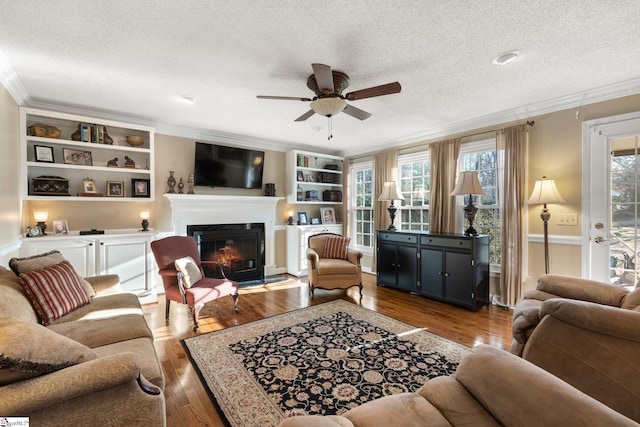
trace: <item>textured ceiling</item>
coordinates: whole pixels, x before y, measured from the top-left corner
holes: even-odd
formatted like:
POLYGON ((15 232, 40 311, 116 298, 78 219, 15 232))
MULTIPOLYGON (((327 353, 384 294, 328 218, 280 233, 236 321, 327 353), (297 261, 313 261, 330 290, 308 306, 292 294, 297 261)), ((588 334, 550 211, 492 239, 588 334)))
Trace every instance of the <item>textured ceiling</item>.
POLYGON ((640 92, 640 8, 637 1, 614 0, 554 1, 415 1, 399 0, 369 1, 233 0, 152 1, 0 0, 0 80, 21 105, 41 107, 61 106, 70 111, 92 112, 107 117, 155 125, 158 132, 244 145, 278 149, 302 148, 353 155, 527 117, 542 112, 589 103, 602 98, 640 92), (373 114, 363 122, 342 113, 333 118, 333 140, 327 141, 327 118, 315 115, 303 123, 293 121, 310 108, 307 102, 256 99, 256 95, 314 96, 306 85, 313 61, 326 64, 351 76, 348 91, 399 81, 403 87, 400 94, 354 101, 353 105, 373 114), (521 59, 502 67, 492 64, 492 58, 513 48, 523 52, 521 59), (180 94, 197 98, 194 106, 179 100, 180 94))

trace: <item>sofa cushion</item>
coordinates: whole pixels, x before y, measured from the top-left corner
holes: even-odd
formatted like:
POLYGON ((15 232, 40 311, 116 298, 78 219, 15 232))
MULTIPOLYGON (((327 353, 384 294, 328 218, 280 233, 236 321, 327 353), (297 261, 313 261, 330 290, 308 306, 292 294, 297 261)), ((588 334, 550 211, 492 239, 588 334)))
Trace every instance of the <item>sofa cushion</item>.
POLYGON ((175 267, 178 272, 182 273, 182 282, 185 289, 189 288, 203 278, 200 269, 193 258, 188 256, 175 260, 175 267))
POLYGON ((0 321, 0 385, 4 385, 45 374, 96 358, 97 354, 87 347, 68 338, 58 334, 37 323, 21 321, 10 317, 2 317, 0 321))
POLYGON ((621 308, 625 309, 636 310, 640 310, 640 288, 636 288, 624 297, 623 304, 622 302, 621 308))
POLYGON ((23 287, 21 286, 17 276, 10 270, 0 270, 0 317, 12 317, 21 320, 37 323, 38 319, 37 315, 23 287))
POLYGON ((91 300, 91 304, 85 305, 51 322, 50 325, 89 319, 106 319, 129 314, 136 314, 143 317, 143 312, 141 308, 140 303, 136 295, 131 293, 121 293, 95 297, 91 300))
MULTIPOLYGON (((57 250, 53 250, 49 252, 28 257, 18 258, 12 258, 9 263, 9 266, 16 275, 32 271, 41 271, 47 268, 60 263, 66 260, 62 254, 57 250)), ((79 276, 89 296, 92 297, 96 295, 94 289, 89 283, 79 276)))
POLYGON ((143 316, 138 314, 122 314, 111 318, 86 319, 54 324, 48 326, 49 329, 61 335, 65 336, 90 348, 93 348, 138 338, 153 338, 153 335, 146 322, 143 316))
POLYGON ((325 238, 325 245, 323 253, 323 258, 336 259, 341 259, 346 260, 347 258, 348 249, 350 242, 350 237, 332 236, 325 238))
POLYGON ((91 300, 73 267, 67 260, 40 271, 34 271, 22 273, 18 277, 38 315, 44 325, 84 305, 89 304, 91 300))

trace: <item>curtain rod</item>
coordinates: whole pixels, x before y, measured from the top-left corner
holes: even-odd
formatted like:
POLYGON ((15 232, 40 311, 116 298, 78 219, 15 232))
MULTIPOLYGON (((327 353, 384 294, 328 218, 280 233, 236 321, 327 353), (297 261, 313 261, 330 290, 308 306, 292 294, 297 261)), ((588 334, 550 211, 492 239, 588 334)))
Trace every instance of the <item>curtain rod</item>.
MULTIPOLYGON (((497 131, 501 129, 492 129, 485 131, 467 135, 461 136, 460 139, 476 136, 497 131)), ((536 122, 532 120, 528 120, 527 122, 526 120, 526 125, 533 127, 535 123, 536 122)))

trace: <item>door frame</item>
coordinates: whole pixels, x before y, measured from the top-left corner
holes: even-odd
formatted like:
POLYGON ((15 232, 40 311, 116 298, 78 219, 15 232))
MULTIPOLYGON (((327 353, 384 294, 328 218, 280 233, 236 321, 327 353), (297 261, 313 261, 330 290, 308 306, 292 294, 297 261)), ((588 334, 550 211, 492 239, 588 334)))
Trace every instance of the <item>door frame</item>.
MULTIPOLYGON (((584 278, 592 279, 590 270, 591 252, 591 228, 592 219, 590 210, 590 206, 592 197, 591 190, 591 164, 592 160, 591 137, 591 133, 601 131, 604 126, 626 121, 640 119, 640 111, 590 120, 582 122, 582 212, 582 233, 581 246, 582 250, 581 263, 581 276, 584 278)), ((610 185, 609 180, 607 177, 607 189, 610 185)), ((607 230, 610 225, 607 219, 607 230)), ((607 163, 609 159, 607 155, 607 163)))

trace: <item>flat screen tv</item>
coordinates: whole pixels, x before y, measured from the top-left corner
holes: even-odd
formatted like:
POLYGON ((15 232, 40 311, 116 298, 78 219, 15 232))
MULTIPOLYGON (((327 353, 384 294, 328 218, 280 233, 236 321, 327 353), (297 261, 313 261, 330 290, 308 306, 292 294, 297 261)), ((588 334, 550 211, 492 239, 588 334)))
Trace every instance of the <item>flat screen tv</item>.
POLYGON ((195 142, 194 182, 195 186, 225 187, 255 189, 261 189, 262 185, 264 158, 264 151, 217 145, 208 143, 195 142))

